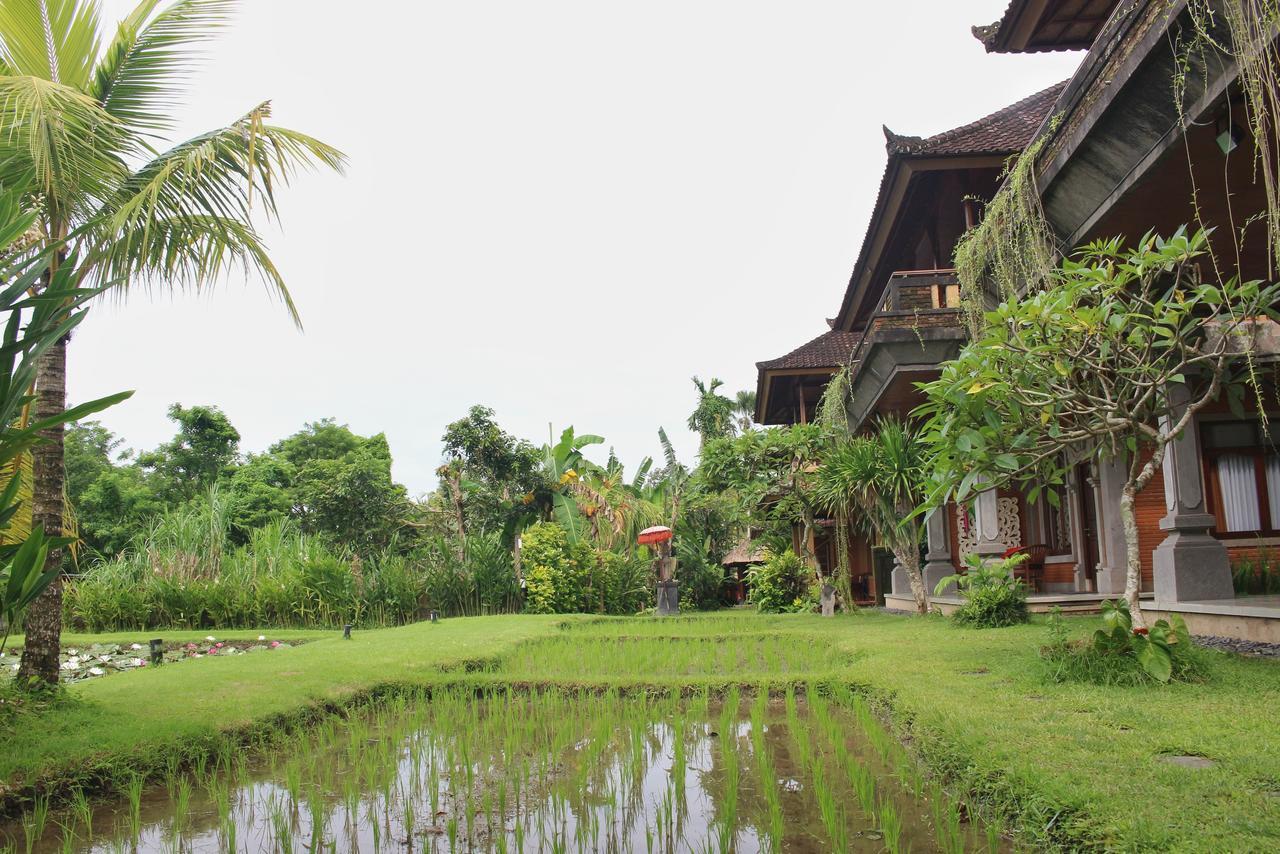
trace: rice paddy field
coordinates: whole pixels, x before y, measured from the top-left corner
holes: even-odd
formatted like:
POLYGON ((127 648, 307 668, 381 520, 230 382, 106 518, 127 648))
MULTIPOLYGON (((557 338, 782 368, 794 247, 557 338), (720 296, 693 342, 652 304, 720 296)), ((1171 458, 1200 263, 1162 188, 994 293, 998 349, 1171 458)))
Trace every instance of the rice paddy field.
MULTIPOLYGON (((1046 683, 1037 661, 1044 625, 978 633, 939 621, 868 613, 833 619, 729 614, 665 619, 489 617, 355 633, 353 640, 312 632, 269 654, 189 659, 74 683, 66 701, 0 718, 0 852, 121 851, 599 851, 702 852, 743 851, 1275 850, 1280 832, 1280 757, 1271 734, 1280 681, 1277 663, 1218 655, 1212 685, 1109 689, 1046 683), (1196 768, 1166 761, 1184 753, 1208 760, 1196 768)), ((78 645, 129 640, 106 636, 74 638, 78 645)), ((1095 625, 1087 618, 1071 622, 1083 634, 1095 625)))

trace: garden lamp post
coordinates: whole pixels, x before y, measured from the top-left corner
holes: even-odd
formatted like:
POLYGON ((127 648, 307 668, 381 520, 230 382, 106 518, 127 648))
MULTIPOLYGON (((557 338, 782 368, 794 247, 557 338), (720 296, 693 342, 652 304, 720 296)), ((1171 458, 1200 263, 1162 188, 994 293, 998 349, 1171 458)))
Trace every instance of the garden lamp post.
POLYGON ((654 561, 654 570, 657 581, 656 612, 658 616, 670 616, 679 614, 679 603, 678 588, 675 578, 677 562, 671 555, 672 530, 665 526, 654 526, 641 531, 636 542, 641 545, 653 545, 657 547, 657 556, 654 561))

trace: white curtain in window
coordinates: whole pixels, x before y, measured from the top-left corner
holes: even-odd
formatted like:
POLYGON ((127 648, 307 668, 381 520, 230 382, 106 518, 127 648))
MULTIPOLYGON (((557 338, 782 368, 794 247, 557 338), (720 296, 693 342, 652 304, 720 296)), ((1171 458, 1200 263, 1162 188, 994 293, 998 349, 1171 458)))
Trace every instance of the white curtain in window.
POLYGON ((1219 520, 1221 530, 1232 532, 1256 531, 1261 529, 1261 523, 1254 462, 1252 456, 1240 454, 1224 454, 1218 458, 1217 471, 1222 500, 1223 519, 1219 520))
POLYGON ((1280 454, 1269 453, 1266 458, 1265 470, 1268 496, 1270 501, 1270 518, 1272 530, 1280 530, 1280 454))

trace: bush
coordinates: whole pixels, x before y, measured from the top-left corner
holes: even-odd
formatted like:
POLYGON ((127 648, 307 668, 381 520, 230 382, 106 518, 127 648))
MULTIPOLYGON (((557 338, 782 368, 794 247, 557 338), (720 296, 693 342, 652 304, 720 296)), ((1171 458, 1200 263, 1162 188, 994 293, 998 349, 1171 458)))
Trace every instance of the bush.
POLYGON ((1236 595, 1267 595, 1280 593, 1280 567, 1277 567, 1271 548, 1260 547, 1253 557, 1240 559, 1232 562, 1233 587, 1236 595))
POLYGON ((980 555, 968 555, 965 573, 946 577, 937 584, 934 594, 939 595, 953 582, 966 599, 953 615, 955 623, 976 628, 1000 628, 1028 622, 1026 586, 1020 580, 1012 578, 1012 570, 1028 557, 1024 554, 997 561, 985 562, 980 555))
POLYGON ((589 547, 582 543, 573 543, 564 528, 552 522, 540 522, 525 530, 522 536, 522 560, 526 585, 525 610, 530 613, 574 613, 589 611, 600 591, 591 589, 596 560, 589 547))
POLYGON ((1051 680, 1059 682, 1082 682, 1103 685, 1135 685, 1172 682, 1199 682, 1207 678, 1209 668, 1206 654, 1192 643, 1184 621, 1176 614, 1169 620, 1158 620, 1148 629, 1133 629, 1126 603, 1119 601, 1103 603, 1103 614, 1106 627, 1095 631, 1089 639, 1070 642, 1060 610, 1055 608, 1049 619, 1050 642, 1041 652, 1051 680))
POLYGON ((812 587, 809 569, 793 551, 787 550, 780 553, 769 554, 763 564, 750 570, 750 600, 760 612, 775 613, 798 613, 815 611, 817 606, 817 596, 812 587))
POLYGON ((724 588, 725 571, 722 565, 710 559, 705 548, 699 548, 697 541, 683 540, 676 546, 676 556, 679 562, 676 576, 679 586, 681 611, 696 611, 711 610, 721 607, 724 588))

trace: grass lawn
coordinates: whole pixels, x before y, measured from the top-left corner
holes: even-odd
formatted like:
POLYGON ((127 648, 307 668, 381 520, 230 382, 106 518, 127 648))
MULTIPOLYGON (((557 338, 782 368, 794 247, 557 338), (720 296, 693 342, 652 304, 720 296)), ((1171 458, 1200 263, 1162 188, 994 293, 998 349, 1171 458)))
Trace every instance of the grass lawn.
MULTIPOLYGON (((1275 731, 1280 700, 1280 663, 1213 654, 1214 676, 1208 684, 1126 688, 1049 684, 1042 678, 1037 653, 1047 634, 1043 624, 989 631, 962 630, 940 619, 916 619, 869 613, 827 620, 814 616, 765 617, 739 612, 668 620, 513 616, 462 619, 361 633, 344 643, 338 633, 264 632, 271 638, 315 638, 313 642, 277 653, 180 663, 114 675, 75 685, 72 701, 39 716, 23 715, 16 730, 0 731, 0 799, 12 799, 35 782, 63 782, 129 767, 156 771, 172 753, 211 745, 222 731, 240 731, 391 685, 424 685, 462 679, 594 685, 682 685, 841 680, 879 698, 902 736, 928 767, 979 799, 1008 810, 1028 844, 1121 850, 1280 850, 1280 739, 1275 731), (1209 757, 1213 767, 1188 769, 1166 760, 1173 753, 1209 757)), ((1073 634, 1084 634, 1097 624, 1090 617, 1068 620, 1073 634)), ((258 631, 212 632, 220 638, 257 637, 258 631)), ((180 632, 156 634, 181 641, 180 632)), ((110 640, 138 640, 124 633, 110 640)))

